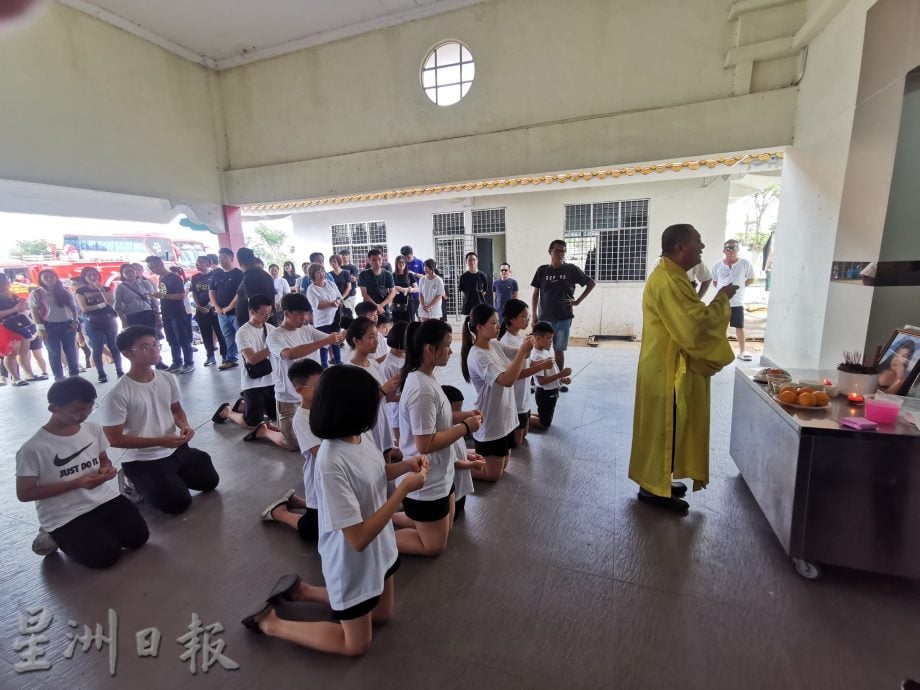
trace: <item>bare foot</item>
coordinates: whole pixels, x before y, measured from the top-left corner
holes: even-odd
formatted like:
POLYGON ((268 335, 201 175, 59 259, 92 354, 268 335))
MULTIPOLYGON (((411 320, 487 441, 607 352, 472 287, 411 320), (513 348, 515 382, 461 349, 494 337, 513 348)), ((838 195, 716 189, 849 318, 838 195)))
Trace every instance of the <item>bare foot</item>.
POLYGON ((269 636, 273 636, 277 624, 280 620, 273 608, 269 608, 267 613, 257 620, 257 624, 262 633, 269 636))

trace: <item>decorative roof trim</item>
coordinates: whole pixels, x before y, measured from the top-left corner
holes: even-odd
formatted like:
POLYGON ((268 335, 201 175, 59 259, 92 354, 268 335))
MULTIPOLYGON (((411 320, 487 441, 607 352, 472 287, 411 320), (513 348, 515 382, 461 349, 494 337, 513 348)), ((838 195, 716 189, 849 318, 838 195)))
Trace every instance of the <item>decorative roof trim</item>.
POLYGON ((480 190, 534 185, 576 183, 589 181, 649 174, 679 173, 685 170, 695 171, 704 168, 732 167, 739 164, 764 163, 784 159, 784 151, 752 153, 736 156, 723 156, 684 161, 554 174, 526 176, 398 189, 374 192, 328 197, 306 200, 242 205, 243 214, 258 214, 321 207, 343 206, 350 203, 392 200, 480 190))

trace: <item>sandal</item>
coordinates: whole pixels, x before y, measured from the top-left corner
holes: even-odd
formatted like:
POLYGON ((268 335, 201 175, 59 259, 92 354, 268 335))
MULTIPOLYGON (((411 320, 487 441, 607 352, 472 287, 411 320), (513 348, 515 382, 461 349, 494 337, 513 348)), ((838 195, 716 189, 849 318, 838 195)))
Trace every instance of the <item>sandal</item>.
POLYGON ((295 574, 287 574, 280 577, 275 584, 268 596, 267 601, 270 605, 275 605, 283 601, 293 601, 292 596, 294 591, 298 588, 301 583, 301 577, 295 574))
POLYGON ((28 381, 22 380, 18 380, 11 384, 15 387, 21 387, 29 385, 28 381))
POLYGON ((275 520, 272 516, 272 511, 276 508, 282 505, 286 505, 295 492, 295 490, 291 489, 282 496, 274 501, 261 512, 261 520, 270 522, 275 520))
POLYGON ((239 397, 233 405, 232 411, 239 413, 243 411, 243 407, 244 399, 239 397))
POLYGON ((224 402, 218 407, 216 412, 212 416, 212 422, 216 424, 223 424, 227 419, 221 415, 222 411, 226 408, 229 407, 229 403, 224 402))
POLYGON ((245 627, 259 634, 263 634, 258 624, 265 616, 273 610, 274 604, 270 603, 266 603, 259 611, 244 618, 241 622, 245 627))
POLYGON ((263 422, 258 425, 248 434, 243 438, 243 441, 252 442, 258 440, 258 433, 261 429, 266 427, 266 424, 263 422))

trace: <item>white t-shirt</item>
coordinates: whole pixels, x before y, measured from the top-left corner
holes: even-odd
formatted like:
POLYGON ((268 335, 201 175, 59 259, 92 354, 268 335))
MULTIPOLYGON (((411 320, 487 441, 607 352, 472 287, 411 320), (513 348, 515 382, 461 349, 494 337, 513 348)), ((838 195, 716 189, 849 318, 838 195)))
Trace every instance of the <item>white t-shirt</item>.
MULTIPOLYGON (((454 475, 453 482, 455 489, 455 502, 470 494, 474 493, 474 483, 472 477, 471 470, 467 469, 458 469, 454 466, 454 475)), ((466 460, 467 456, 466 452, 467 450, 462 438, 452 445, 453 457, 453 461, 460 460, 466 460)))
MULTIPOLYGON (((531 406, 530 384, 528 379, 518 379, 513 386, 518 413, 529 413, 531 406)), ((525 336, 522 330, 516 336, 507 330, 500 340, 504 353, 510 358, 514 356, 523 344, 525 336)), ((533 356, 524 361, 523 368, 529 368, 533 360, 533 356)))
MULTIPOLYGON (((273 370, 272 374, 275 388, 275 396, 277 402, 301 403, 301 397, 294 388, 287 375, 288 370, 295 360, 281 358, 281 351, 325 339, 329 336, 310 325, 305 325, 300 328, 292 330, 281 327, 274 329, 268 336, 267 340, 273 370)), ((308 358, 320 363, 319 348, 312 353, 301 359, 308 358)))
POLYGON ((513 387, 505 387, 496 383, 496 379, 509 367, 510 362, 503 352, 499 343, 491 340, 489 349, 473 346, 468 355, 467 363, 471 380, 477 392, 476 406, 483 414, 483 424, 473 435, 478 442, 492 441, 508 435, 518 426, 517 409, 513 387))
MULTIPOLYGON (((405 361, 405 357, 397 357, 391 350, 382 364, 380 365, 385 381, 390 379, 401 371, 405 361)), ((386 402, 385 408, 387 416, 391 429, 397 429, 400 427, 399 414, 399 402, 386 402)))
POLYGON ((552 366, 534 377, 535 386, 547 390, 553 390, 561 387, 561 381, 558 379, 552 382, 544 384, 540 384, 539 377, 545 377, 557 375, 560 371, 554 357, 554 353, 551 349, 545 350, 535 348, 532 352, 532 356, 534 360, 539 360, 549 358, 553 359, 552 366))
POLYGON ((427 305, 439 295, 442 297, 432 308, 430 312, 426 312, 420 308, 419 315, 422 318, 440 319, 443 314, 442 306, 444 298, 446 294, 443 279, 439 276, 435 275, 433 279, 429 279, 426 275, 418 280, 418 287, 421 297, 427 305))
MULTIPOLYGON (((244 349, 249 348, 256 352, 265 348, 268 334, 276 329, 273 325, 266 323, 263 328, 257 328, 247 322, 238 328, 235 337, 236 344, 241 356, 244 349)), ((241 384, 241 390, 246 390, 274 385, 273 373, 256 379, 251 378, 247 372, 245 366, 240 366, 241 384)))
POLYGON ((743 307, 743 300, 745 288, 745 282, 754 278, 754 268, 748 260, 739 258, 732 266, 728 266, 723 260, 716 262, 712 268, 714 287, 718 289, 730 283, 739 287, 735 294, 730 300, 730 307, 743 307))
MULTIPOLYGON (((384 403, 386 402, 385 398, 381 397, 377 412, 377 421, 374 427, 370 431, 374 440, 381 452, 385 452, 393 447, 392 437, 387 417, 384 403)), ((363 369, 372 375, 381 386, 385 381, 380 366, 375 360, 369 358, 367 367, 354 363, 354 361, 348 361, 352 366, 356 366, 363 369)))
POLYGON ((333 281, 328 280, 322 288, 311 282, 306 292, 306 295, 313 311, 313 322, 316 327, 331 325, 334 321, 338 307, 329 307, 320 309, 318 305, 320 301, 331 302, 341 298, 341 294, 333 281))
POLYGON ((687 273, 689 279, 698 283, 702 283, 713 279, 713 275, 708 266, 705 263, 701 262, 700 263, 688 270, 687 273))
POLYGON ((310 411, 302 407, 298 407, 292 420, 292 425, 301 453, 305 460, 303 468, 304 484, 304 499, 308 508, 317 509, 317 504, 315 481, 315 458, 311 452, 312 448, 321 445, 322 441, 312 433, 309 420, 310 411))
MULTIPOLYGON (((427 452, 430 468, 424 485, 420 490, 410 493, 409 497, 416 500, 431 501, 443 498, 448 495, 453 479, 454 445, 435 451, 417 447, 415 435, 425 435, 449 429, 452 425, 452 411, 448 400, 441 387, 433 377, 418 371, 408 373, 399 404, 401 437, 401 450, 406 458, 427 452)), ((402 475, 396 479, 397 486, 409 475, 402 475)))
MULTIPOLYGON (((121 377, 100 403, 100 421, 104 427, 124 424, 124 433, 131 436, 148 437, 175 435, 176 428, 170 405, 181 401, 174 375, 154 368, 152 381, 144 383, 136 381, 128 375, 121 377)), ((168 456, 175 452, 175 448, 156 447, 126 449, 121 462, 157 460, 168 456)))
POLYGON ((389 352, 389 347, 386 342, 386 338, 378 333, 377 346, 376 351, 374 355, 374 359, 378 359, 388 354, 389 352))
POLYGON ((275 289, 275 303, 280 304, 281 300, 284 295, 290 294, 291 290, 287 280, 283 277, 279 276, 273 280, 275 289))
POLYGON ((354 551, 345 538, 343 529, 365 521, 385 504, 387 500, 385 466, 383 457, 368 434, 363 434, 358 445, 342 440, 324 440, 317 455, 316 464, 316 488, 319 518, 319 534, 318 547, 331 608, 340 611, 356 605, 383 593, 385 572, 395 563, 398 556, 394 530, 390 522, 362 552, 354 551))
MULTIPOLYGON (((99 456, 109 445, 100 425, 89 421, 82 424, 78 432, 71 436, 59 436, 40 428, 16 453, 16 477, 37 477, 39 485, 48 485, 73 480, 85 475, 98 474, 100 467, 99 456)), ((113 478, 92 489, 76 489, 48 498, 35 501, 40 526, 49 532, 65 525, 76 518, 119 496, 117 480, 113 478)))

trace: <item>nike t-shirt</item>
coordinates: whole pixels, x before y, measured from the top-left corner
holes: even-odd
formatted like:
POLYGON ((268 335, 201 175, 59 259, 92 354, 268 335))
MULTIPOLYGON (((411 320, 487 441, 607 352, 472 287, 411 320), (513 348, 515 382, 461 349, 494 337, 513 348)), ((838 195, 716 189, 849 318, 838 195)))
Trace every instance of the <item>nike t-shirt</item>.
MULTIPOLYGON (((16 456, 16 477, 37 477, 39 485, 49 485, 68 481, 90 474, 98 474, 100 467, 99 456, 109 445, 100 425, 93 422, 84 422, 77 433, 71 436, 61 436, 53 434, 41 428, 21 447, 16 456)), ((48 498, 35 501, 39 522, 42 528, 50 532, 89 512, 119 495, 117 480, 113 478, 92 489, 76 489, 48 498)))

